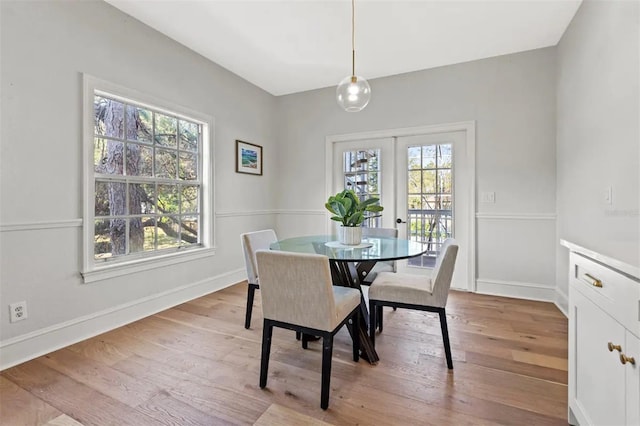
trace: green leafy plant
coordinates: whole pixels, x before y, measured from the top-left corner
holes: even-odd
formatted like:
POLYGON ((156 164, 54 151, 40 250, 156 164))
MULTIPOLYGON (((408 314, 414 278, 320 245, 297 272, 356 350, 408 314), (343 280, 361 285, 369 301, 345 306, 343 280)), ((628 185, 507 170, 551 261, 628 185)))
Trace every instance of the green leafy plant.
POLYGON ((345 190, 337 194, 329 197, 325 205, 326 209, 334 215, 331 220, 341 222, 343 226, 352 227, 360 226, 367 217, 364 212, 379 212, 383 211, 383 207, 379 205, 379 198, 373 197, 360 201, 354 190, 345 190))

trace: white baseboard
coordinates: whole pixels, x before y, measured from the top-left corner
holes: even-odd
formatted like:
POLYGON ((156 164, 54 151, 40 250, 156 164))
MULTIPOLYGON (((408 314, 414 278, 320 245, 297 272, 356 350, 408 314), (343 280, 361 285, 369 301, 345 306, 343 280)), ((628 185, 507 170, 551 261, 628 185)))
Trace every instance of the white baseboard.
POLYGON ((555 303, 556 299, 556 290, 555 286, 549 286, 541 284, 512 281, 507 281, 487 279, 477 279, 476 282, 477 283, 476 292, 480 294, 484 294, 507 297, 540 301, 551 302, 555 303))
POLYGON ((558 308, 567 318, 569 317, 568 310, 568 298, 567 294, 562 291, 558 288, 556 288, 556 294, 555 303, 558 308))
POLYGON ((246 280, 246 272, 243 268, 183 286, 161 293, 58 324, 0 342, 0 371, 70 345, 122 326, 177 305, 246 280))

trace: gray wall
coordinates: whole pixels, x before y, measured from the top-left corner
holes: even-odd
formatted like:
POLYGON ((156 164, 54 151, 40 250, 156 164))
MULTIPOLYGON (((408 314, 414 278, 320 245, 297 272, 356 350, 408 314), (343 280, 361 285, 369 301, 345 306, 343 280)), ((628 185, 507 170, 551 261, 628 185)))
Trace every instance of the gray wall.
POLYGON ((483 213, 477 223, 478 280, 490 287, 497 288, 522 296, 533 296, 532 290, 555 294, 555 188, 556 80, 555 47, 372 80, 372 100, 365 110, 356 114, 343 112, 336 104, 334 87, 278 98, 278 150, 279 208, 285 210, 316 209, 319 213, 298 226, 287 220, 279 221, 279 226, 286 222, 288 233, 323 232, 328 218, 322 212, 325 199, 325 137, 330 135, 475 120, 477 133, 476 152, 476 175, 477 191, 496 191, 496 204, 479 203, 474 212, 483 213))
MULTIPOLYGON (((19 2, 1 1, 1 111, 2 118, 1 141, 1 280, 0 340, 4 354, 20 357, 10 349, 50 332, 61 333, 50 344, 63 344, 65 327, 74 328, 79 319, 86 320, 81 331, 75 329, 71 334, 77 338, 97 332, 101 326, 91 321, 102 314, 111 316, 104 326, 108 328, 128 319, 117 315, 120 310, 128 311, 130 315, 148 315, 148 309, 157 309, 186 297, 243 279, 244 265, 240 249, 239 232, 273 226, 275 176, 268 167, 263 177, 235 174, 235 138, 264 145, 265 165, 274 164, 274 124, 275 98, 267 93, 126 15, 102 1, 19 2), (84 285, 79 274, 81 266, 82 164, 82 73, 86 73, 215 117, 215 180, 217 253, 212 257, 84 285), (7 304, 24 300, 28 303, 28 320, 9 324, 7 304), (148 303, 135 313, 136 302, 148 303), (197 287, 180 293, 185 287, 200 283, 197 287)), ((35 343, 29 350, 36 352, 41 348, 35 343)))
MULTIPOLYGON (((559 237, 633 265, 640 265, 640 157, 639 108, 640 44, 639 3, 635 1, 595 1, 587 0, 581 6, 558 46, 557 128, 558 224, 559 237), (612 205, 604 202, 605 187, 612 187, 612 205)), ((558 286, 562 291, 567 292, 568 254, 566 249, 559 247, 557 261, 558 286)))

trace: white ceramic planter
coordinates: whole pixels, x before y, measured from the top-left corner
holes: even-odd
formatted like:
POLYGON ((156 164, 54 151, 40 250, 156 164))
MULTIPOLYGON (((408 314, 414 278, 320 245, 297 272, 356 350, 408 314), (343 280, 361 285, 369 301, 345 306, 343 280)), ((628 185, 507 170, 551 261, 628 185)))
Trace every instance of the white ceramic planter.
POLYGON ((346 245, 357 245, 361 243, 362 237, 362 228, 359 226, 355 227, 351 227, 339 226, 339 242, 346 245))

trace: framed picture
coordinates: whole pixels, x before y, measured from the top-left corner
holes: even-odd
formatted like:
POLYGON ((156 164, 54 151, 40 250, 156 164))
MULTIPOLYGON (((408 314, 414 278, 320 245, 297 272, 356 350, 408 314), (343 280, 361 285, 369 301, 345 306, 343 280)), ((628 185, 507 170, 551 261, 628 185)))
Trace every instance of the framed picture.
POLYGON ((236 140, 236 172, 258 175, 262 175, 263 166, 262 157, 262 146, 238 140, 236 140))

